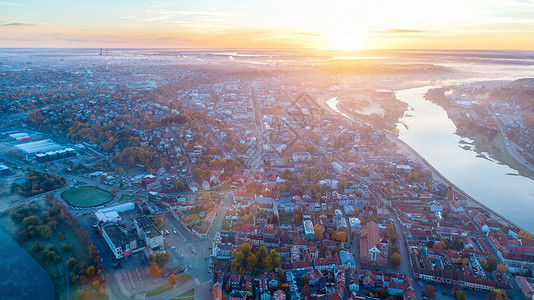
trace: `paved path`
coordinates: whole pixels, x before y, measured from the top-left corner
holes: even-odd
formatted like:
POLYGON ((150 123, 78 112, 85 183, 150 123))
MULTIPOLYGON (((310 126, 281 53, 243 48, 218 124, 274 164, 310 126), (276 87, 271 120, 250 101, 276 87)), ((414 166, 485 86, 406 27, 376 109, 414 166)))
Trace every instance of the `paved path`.
POLYGON ((52 236, 50 239, 54 244, 64 263, 65 267, 65 272, 66 292, 66 299, 69 300, 70 300, 70 294, 71 296, 70 288, 70 284, 69 267, 67 263, 67 260, 65 256, 62 252, 59 245, 58 244, 52 236))

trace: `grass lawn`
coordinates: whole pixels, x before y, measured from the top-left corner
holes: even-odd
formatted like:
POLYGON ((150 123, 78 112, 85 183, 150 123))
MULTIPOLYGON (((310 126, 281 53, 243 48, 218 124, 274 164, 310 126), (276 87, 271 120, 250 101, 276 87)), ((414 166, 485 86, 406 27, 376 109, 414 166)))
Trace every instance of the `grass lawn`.
POLYGON ((125 202, 138 200, 142 198, 143 198, 143 196, 137 195, 125 194, 121 194, 121 196, 118 201, 121 202, 125 202))
POLYGON ((181 275, 177 277, 176 277, 178 281, 180 281, 182 283, 186 282, 192 279, 192 276, 188 274, 184 274, 182 275, 181 275))
POLYGON ((113 195, 108 192, 98 188, 89 186, 82 186, 84 187, 70 189, 62 193, 61 197, 74 206, 85 207, 89 207, 98 206, 108 202, 113 199, 113 195))
POLYGON ((193 300, 194 298, 194 289, 191 289, 179 295, 172 299, 179 300, 193 300))
POLYGON ((293 219, 292 221, 292 216, 290 215, 284 215, 284 216, 280 218, 280 224, 294 224, 293 219))
POLYGON ((166 283, 166 284, 163 285, 149 292, 145 295, 146 297, 150 297, 158 295, 172 288, 172 286, 166 283))

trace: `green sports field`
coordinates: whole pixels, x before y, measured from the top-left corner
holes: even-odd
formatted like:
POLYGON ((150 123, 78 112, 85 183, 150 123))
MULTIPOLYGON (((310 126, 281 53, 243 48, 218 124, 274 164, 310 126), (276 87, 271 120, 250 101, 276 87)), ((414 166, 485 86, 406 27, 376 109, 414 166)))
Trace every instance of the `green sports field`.
POLYGON ((108 192, 98 188, 89 186, 82 186, 84 187, 70 189, 62 193, 62 198, 66 200, 70 204, 74 206, 83 207, 89 207, 98 206, 108 202, 113 199, 113 195, 108 192))

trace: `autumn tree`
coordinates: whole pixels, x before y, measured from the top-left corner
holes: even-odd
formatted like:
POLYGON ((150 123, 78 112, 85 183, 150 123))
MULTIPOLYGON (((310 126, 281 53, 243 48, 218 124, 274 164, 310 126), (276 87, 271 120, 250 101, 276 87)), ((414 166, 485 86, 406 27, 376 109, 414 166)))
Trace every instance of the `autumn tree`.
POLYGON ((501 263, 497 265, 496 270, 496 271, 501 272, 506 272, 507 270, 507 269, 506 265, 505 265, 501 263))
POLYGON ((387 224, 386 229, 386 237, 389 242, 394 242, 397 238, 397 232, 396 232, 394 227, 393 224, 387 224))
POLYGON ((434 297, 435 290, 434 286, 429 284, 424 287, 424 291, 430 299, 433 299, 434 297))
POLYGON ((86 269, 86 273, 88 277, 90 277, 94 276, 96 271, 95 272, 95 268, 94 266, 90 266, 86 269))
POLYGON ((496 300, 508 300, 509 298, 507 294, 504 290, 498 289, 496 289, 487 294, 487 298, 489 299, 496 300))
POLYGON ((391 255, 390 260, 392 266, 395 267, 399 266, 401 262, 401 257, 399 253, 396 252, 391 255))
POLYGON ((268 252, 267 248, 264 246, 260 246, 257 252, 257 256, 259 260, 261 260, 266 257, 267 257, 269 253, 268 252))
POLYGON ((251 253, 247 258, 247 271, 253 271, 254 268, 257 264, 258 260, 257 256, 253 253, 251 253))
POLYGON ((334 233, 332 235, 332 239, 339 242, 346 242, 347 240, 347 236, 345 231, 334 231, 334 233))
POLYGON ((532 237, 532 236, 529 232, 525 230, 521 230, 520 232, 519 230, 518 237, 520 239, 531 239, 532 237))
POLYGON ((320 241, 324 240, 323 229, 320 224, 316 224, 315 226, 314 224, 314 234, 315 240, 320 241))
POLYGON ((466 300, 466 295, 464 290, 462 289, 457 285, 455 285, 452 290, 453 295, 454 295, 457 300, 466 300))
POLYGON ((174 286, 177 282, 177 280, 174 274, 171 274, 168 279, 168 284, 172 286, 174 286))
POLYGON ((300 208, 298 208, 294 210, 293 215, 294 222, 297 224, 300 224, 302 221, 303 216, 302 212, 300 208))
POLYGON ((101 285, 99 280, 94 280, 92 284, 93 288, 94 289, 98 291, 100 289, 100 285, 101 285))
POLYGON ((155 226, 159 229, 161 229, 164 225, 164 219, 160 217, 154 216, 149 216, 149 218, 155 226))
POLYGON ((156 262, 152 262, 150 265, 149 271, 150 275, 154 278, 156 278, 160 277, 160 270, 158 264, 156 262))

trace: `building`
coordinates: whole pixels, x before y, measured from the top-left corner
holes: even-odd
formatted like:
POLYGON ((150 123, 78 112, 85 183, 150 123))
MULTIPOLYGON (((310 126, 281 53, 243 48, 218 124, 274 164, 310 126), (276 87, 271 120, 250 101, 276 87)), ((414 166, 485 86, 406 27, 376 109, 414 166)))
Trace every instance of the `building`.
POLYGON ((360 262, 362 266, 371 267, 382 268, 386 268, 388 264, 388 258, 389 244, 387 240, 379 231, 378 226, 374 221, 370 221, 363 230, 361 230, 359 238, 360 246, 360 262))
POLYGON ((145 241, 147 246, 149 246, 153 249, 159 248, 159 247, 163 246, 163 236, 161 232, 152 222, 147 216, 141 216, 143 217, 138 217, 134 219, 134 224, 137 230, 137 235, 138 233, 139 238, 145 241))
POLYGON ((213 289, 213 300, 223 300, 222 287, 221 283, 220 282, 216 282, 213 289))
POLYGON ((259 290, 260 300, 271 300, 271 294, 270 292, 268 283, 269 279, 269 275, 267 274, 261 274, 259 277, 259 290))
POLYGON ((0 175, 3 176, 9 174, 9 167, 5 166, 7 165, 1 164, 0 165, 0 175))
POLYGON ((120 259, 128 256, 132 254, 131 244, 130 244, 129 240, 124 232, 116 226, 112 225, 110 226, 106 226, 102 228, 102 234, 106 242, 110 248, 116 259, 120 259))
POLYGON ((516 276, 517 281, 519 284, 522 292, 524 296, 524 299, 534 299, 534 292, 533 281, 531 278, 527 279, 526 277, 518 276, 516 276))
POLYGON ((293 160, 294 162, 307 161, 311 161, 312 159, 312 157, 310 153, 308 152, 295 152, 292 154, 293 160))
POLYGON ((354 269, 356 266, 353 254, 350 252, 346 250, 342 250, 339 253, 341 265, 342 264, 346 269, 351 270, 349 269, 354 269))
POLYGON ((285 292, 281 290, 278 290, 274 292, 273 296, 273 300, 286 300, 286 296, 285 292))
POLYGON ((303 225, 304 227, 305 239, 309 240, 313 240, 314 238, 314 231, 313 224, 311 220, 304 220, 303 225))

